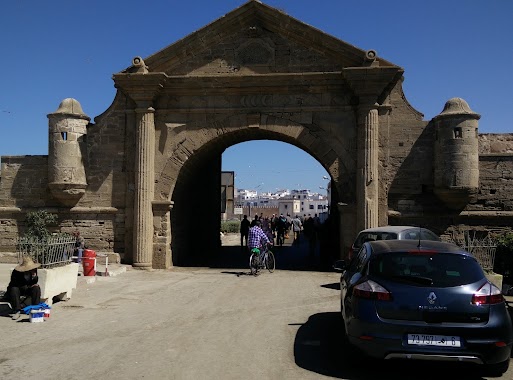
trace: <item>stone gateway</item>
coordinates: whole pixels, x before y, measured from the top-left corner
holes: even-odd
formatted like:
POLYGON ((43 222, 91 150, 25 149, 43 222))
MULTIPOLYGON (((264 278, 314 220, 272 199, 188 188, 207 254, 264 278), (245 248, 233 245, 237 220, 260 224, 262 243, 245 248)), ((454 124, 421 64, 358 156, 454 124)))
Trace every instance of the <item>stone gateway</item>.
POLYGON ((421 224, 443 235, 465 226, 495 232, 508 231, 513 224, 513 134, 478 134, 479 115, 461 98, 448 99, 440 114, 428 121, 408 103, 402 90, 404 69, 379 57, 375 50, 365 51, 330 36, 258 1, 249 1, 218 20, 146 58, 135 57, 128 68, 112 76, 117 93, 110 107, 92 122, 76 99, 64 99, 55 112, 49 114, 49 156, 5 156, 1 158, 0 203, 0 252, 15 252, 16 238, 24 231, 26 213, 42 209, 58 214, 60 231, 80 230, 89 245, 99 251, 119 254, 123 262, 142 268, 159 268, 196 263, 219 248, 221 161, 223 150, 235 144, 255 139, 274 140, 291 144, 310 154, 330 173, 332 186, 330 217, 335 229, 331 237, 337 250, 333 256, 344 257, 359 229, 389 224, 421 224), (201 197, 201 208, 195 206, 201 197))

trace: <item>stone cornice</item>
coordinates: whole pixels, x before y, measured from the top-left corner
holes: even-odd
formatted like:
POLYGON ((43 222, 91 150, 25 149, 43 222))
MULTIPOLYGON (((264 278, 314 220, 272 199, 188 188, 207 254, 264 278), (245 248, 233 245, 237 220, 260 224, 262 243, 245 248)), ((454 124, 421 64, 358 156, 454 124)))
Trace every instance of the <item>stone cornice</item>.
POLYGON ((404 70, 399 67, 386 67, 372 66, 370 67, 350 67, 343 70, 344 77, 349 84, 355 95, 360 98, 360 104, 372 104, 376 103, 380 104, 384 101, 390 90, 394 87, 398 80, 402 77, 404 70))
POLYGON ((272 88, 285 93, 290 93, 292 87, 296 91, 319 92, 336 91, 342 89, 347 88, 342 72, 332 72, 328 73, 320 72, 312 72, 310 73, 275 73, 271 74, 233 75, 177 76, 168 76, 166 82, 165 91, 171 93, 198 93, 198 90, 205 95, 205 90, 211 91, 218 89, 224 93, 234 92, 238 94, 246 92, 251 93, 256 91, 267 92, 272 88))
MULTIPOLYGON (((489 218, 506 217, 510 218, 513 217, 513 211, 499 211, 501 210, 493 211, 484 210, 482 211, 463 211, 456 215, 460 217, 477 218, 489 218)), ((390 217, 399 217, 406 216, 412 218, 424 218, 427 216, 437 215, 438 214, 425 213, 427 212, 417 213, 414 212, 410 213, 403 213, 399 211, 393 210, 388 210, 386 214, 390 217)))
POLYGON ((147 107, 151 106, 153 101, 164 87, 167 77, 165 73, 121 73, 113 75, 115 86, 117 88, 129 97, 136 103, 138 107, 147 107))
POLYGON ((0 207, 0 214, 19 213, 21 213, 21 208, 13 206, 14 207, 0 207))
POLYGON ((174 201, 164 200, 155 200, 153 201, 152 202, 152 207, 154 211, 167 211, 172 209, 174 205, 174 201))
MULTIPOLYGON (((118 212, 118 208, 112 207, 103 207, 73 207, 69 209, 69 213, 92 214, 114 214, 118 212)), ((28 210, 23 210, 19 207, 11 206, 13 207, 0 207, 0 214, 13 213, 17 213, 28 212, 28 210)), ((54 208, 45 210, 51 213, 59 213, 66 212, 65 209, 52 209, 54 208)))

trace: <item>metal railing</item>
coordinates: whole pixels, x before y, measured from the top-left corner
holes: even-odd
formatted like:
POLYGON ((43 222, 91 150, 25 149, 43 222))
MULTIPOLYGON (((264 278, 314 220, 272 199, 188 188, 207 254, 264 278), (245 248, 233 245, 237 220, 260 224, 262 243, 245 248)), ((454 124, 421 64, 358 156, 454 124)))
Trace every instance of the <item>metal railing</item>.
POLYGON ((478 261, 485 271, 492 271, 494 267, 496 249, 497 247, 497 241, 488 235, 480 238, 476 236, 476 231, 465 230, 463 237, 464 238, 453 236, 453 240, 456 244, 472 254, 478 261))
POLYGON ((54 235, 42 241, 37 239, 24 237, 19 238, 17 245, 18 258, 20 262, 24 256, 30 256, 34 262, 40 263, 42 268, 51 268, 65 265, 71 262, 75 248, 76 238, 71 235, 54 235))

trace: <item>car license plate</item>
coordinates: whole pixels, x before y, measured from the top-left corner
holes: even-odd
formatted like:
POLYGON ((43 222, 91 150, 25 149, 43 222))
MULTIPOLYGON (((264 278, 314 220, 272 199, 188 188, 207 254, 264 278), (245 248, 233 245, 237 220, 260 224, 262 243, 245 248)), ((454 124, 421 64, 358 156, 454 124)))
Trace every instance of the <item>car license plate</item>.
POLYGON ((461 347, 460 337, 456 336, 431 335, 421 334, 408 334, 408 344, 411 345, 434 346, 453 347, 461 347))

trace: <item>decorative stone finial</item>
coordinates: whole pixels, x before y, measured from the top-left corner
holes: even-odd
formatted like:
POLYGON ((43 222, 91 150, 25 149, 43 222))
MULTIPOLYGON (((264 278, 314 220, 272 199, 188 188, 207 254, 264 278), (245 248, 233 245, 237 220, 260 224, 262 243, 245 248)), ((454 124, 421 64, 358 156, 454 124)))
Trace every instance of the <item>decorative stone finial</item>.
POLYGON ((375 60, 377 56, 377 52, 374 50, 368 50, 365 55, 365 59, 369 61, 373 61, 375 60))
POLYGON ((365 66, 379 66, 379 62, 377 59, 377 52, 374 50, 369 50, 365 52, 364 63, 365 66))
POLYGON ((140 73, 145 74, 149 72, 148 67, 140 56, 133 57, 132 64, 133 65, 129 72, 137 73, 140 73))

